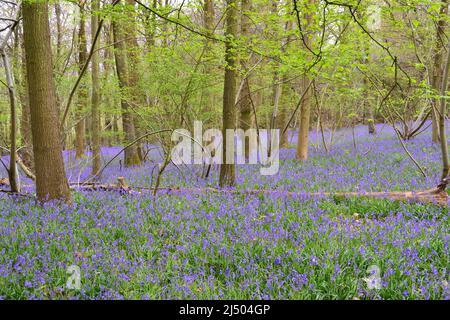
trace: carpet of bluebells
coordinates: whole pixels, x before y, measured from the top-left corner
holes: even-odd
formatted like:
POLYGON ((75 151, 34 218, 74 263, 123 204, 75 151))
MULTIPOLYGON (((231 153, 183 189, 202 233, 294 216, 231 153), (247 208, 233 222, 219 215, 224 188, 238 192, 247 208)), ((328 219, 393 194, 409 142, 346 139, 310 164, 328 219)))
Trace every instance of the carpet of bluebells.
MULTIPOLYGON (((156 197, 144 190, 139 194, 98 191, 75 191, 73 206, 57 204, 37 205, 32 197, 13 197, 0 194, 0 299, 384 299, 450 299, 450 225, 448 209, 440 206, 375 199, 310 196, 307 192, 344 191, 376 191, 421 190, 436 186, 440 172, 440 146, 430 144, 429 131, 406 143, 408 149, 426 171, 428 177, 423 177, 405 153, 391 128, 379 124, 377 136, 368 136, 366 127, 356 127, 353 140, 352 128, 338 131, 328 153, 323 148, 320 136, 311 133, 310 161, 303 163, 296 161, 294 148, 282 149, 280 171, 276 176, 260 176, 258 166, 238 166, 237 190, 257 189, 274 190, 271 194, 251 195, 244 193, 191 192, 187 190, 173 194, 159 193, 156 197), (66 289, 67 269, 71 264, 81 268, 81 290, 66 289), (381 289, 371 289, 365 280, 368 268, 373 265, 380 267, 381 289), (295 191, 298 196, 287 196, 285 191, 295 191)), ((123 169, 117 160, 104 170, 102 182, 114 182, 118 176, 124 176, 131 187, 149 187, 155 183, 159 155, 156 149, 150 153, 149 161, 143 167, 123 169)), ((161 186, 202 188, 217 185, 216 167, 208 180, 200 178, 201 168, 183 167, 170 167, 162 178, 161 186)), ((73 152, 65 152, 68 177, 71 182, 82 181, 89 175, 89 158, 75 161, 73 152)), ((105 161, 113 157, 120 147, 102 148, 102 154, 105 161)), ((22 177, 23 188, 32 194, 31 182, 22 177)))

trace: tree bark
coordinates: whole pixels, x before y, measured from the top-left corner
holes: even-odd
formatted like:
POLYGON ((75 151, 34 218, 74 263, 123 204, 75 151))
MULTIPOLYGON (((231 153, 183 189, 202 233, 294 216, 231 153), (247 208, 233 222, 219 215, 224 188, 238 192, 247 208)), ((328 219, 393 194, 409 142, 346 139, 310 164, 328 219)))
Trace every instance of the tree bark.
POLYGON ((30 108, 28 94, 28 88, 26 72, 26 68, 25 49, 24 47, 23 32, 20 36, 20 47, 21 49, 20 62, 17 63, 20 64, 20 71, 18 71, 18 75, 20 72, 20 77, 16 77, 18 95, 21 106, 20 131, 23 148, 20 154, 22 160, 25 166, 34 174, 34 158, 32 144, 31 124, 30 113, 30 108))
MULTIPOLYGON (((113 36, 112 27, 110 24, 106 30, 106 42, 105 44, 106 48, 103 55, 103 65, 102 82, 107 83, 112 73, 114 73, 114 65, 113 42, 114 44, 113 36)), ((107 133, 103 140, 103 144, 111 147, 117 143, 117 130, 116 132, 117 125, 114 124, 116 115, 114 110, 115 108, 105 110, 105 129, 107 133)), ((112 106, 116 104, 117 100, 109 95, 104 95, 104 104, 107 106, 112 106)))
MULTIPOLYGON (((301 105, 300 112, 299 129, 296 154, 296 158, 300 160, 307 160, 308 158, 309 135, 310 121, 310 116, 311 110, 310 106, 311 94, 311 88, 309 88, 305 95, 301 105)), ((302 86, 303 90, 306 90, 309 84, 309 78, 305 75, 302 80, 302 86)))
MULTIPOLYGON (((279 106, 283 91, 283 83, 286 79, 285 75, 281 76, 280 73, 281 63, 278 62, 275 66, 273 77, 273 91, 272 95, 273 109, 272 118, 270 127, 271 129, 276 128, 280 130, 281 137, 280 138, 280 147, 284 148, 288 148, 288 129, 283 133, 284 128, 287 122, 287 111, 285 106, 281 107, 279 106)), ((289 45, 291 38, 292 37, 288 36, 285 43, 281 43, 281 52, 284 53, 289 45)), ((275 1, 272 6, 272 12, 278 15, 278 5, 275 1)), ((285 25, 285 31, 289 31, 292 27, 292 23, 288 22, 285 25)))
MULTIPOLYGON (((123 129, 125 134, 125 145, 135 140, 136 136, 135 127, 130 105, 128 100, 128 96, 131 82, 130 81, 129 69, 127 55, 125 30, 123 27, 121 22, 113 21, 113 29, 115 53, 116 69, 122 93, 121 101, 123 129)), ((139 165, 141 163, 137 148, 135 145, 125 150, 124 158, 125 166, 127 167, 139 165)))
MULTIPOLYGON (((156 18, 157 16, 153 13, 149 11, 145 11, 145 29, 146 47, 148 52, 151 52, 152 48, 156 45, 155 39, 156 33, 156 23, 157 19, 156 18)), ((153 0, 152 4, 152 8, 156 10, 158 6, 158 2, 157 0, 153 0)))
MULTIPOLYGON (((368 110, 368 117, 367 121, 368 129, 368 133, 372 135, 376 134, 376 131, 374 114, 372 106, 370 104, 369 97, 369 93, 368 82, 366 77, 363 77, 363 97, 364 109, 368 110)), ((367 64, 367 59, 365 59, 363 63, 367 64)), ((367 55, 369 54, 367 49, 366 48, 367 55)))
MULTIPOLYGON (((251 75, 247 74, 243 80, 242 90, 240 90, 239 105, 238 105, 240 114, 239 115, 239 123, 238 127, 245 131, 249 129, 254 127, 254 117, 252 95, 250 86, 251 80, 250 81, 251 75)), ((250 31, 251 21, 247 15, 251 8, 252 4, 251 0, 241 0, 241 35, 248 44, 251 33, 250 31)), ((245 143, 245 157, 248 158, 251 151, 249 143, 245 143)), ((242 61, 242 66, 244 70, 249 70, 249 60, 246 61, 242 61)))
MULTIPOLYGON (((212 37, 214 34, 214 4, 213 0, 204 0, 203 5, 203 10, 204 14, 203 17, 204 27, 208 36, 212 37)), ((210 113, 215 103, 214 99, 214 95, 210 87, 203 88, 202 97, 202 115, 204 116, 210 113)), ((212 52, 211 40, 205 37, 205 56, 209 58, 211 56, 212 52)), ((206 62, 204 71, 206 75, 210 75, 214 73, 214 69, 210 63, 206 62)))
MULTIPOLYGON (((443 66, 444 62, 444 46, 442 43, 446 37, 444 31, 446 23, 445 19, 442 17, 448 14, 448 0, 442 0, 442 5, 440 11, 441 17, 437 23, 436 38, 436 44, 434 50, 433 76, 431 85, 436 92, 440 92, 440 86, 442 82, 443 66)), ((439 100, 438 98, 432 100, 432 141, 436 143, 440 142, 440 134, 439 115, 437 111, 438 110, 439 100)))
POLYGON ((10 160, 8 174, 10 187, 12 192, 16 193, 20 192, 20 187, 17 166, 16 152, 17 148, 17 113, 16 104, 15 89, 14 84, 13 73, 9 59, 4 47, 0 47, 0 55, 5 69, 6 81, 10 103, 10 160))
POLYGON ((61 56, 62 44, 62 20, 61 18, 62 14, 61 5, 59 1, 59 0, 54 4, 56 20, 57 35, 56 54, 56 61, 58 61, 61 56))
POLYGON ((223 107, 223 125, 222 132, 223 138, 222 147, 223 153, 222 155, 224 160, 220 167, 220 171, 219 184, 221 187, 232 186, 235 184, 235 165, 230 163, 226 163, 227 145, 226 129, 235 129, 236 123, 235 103, 237 88, 237 79, 235 49, 236 49, 235 40, 238 32, 237 17, 236 0, 227 0, 226 27, 225 60, 226 64, 224 82, 223 107))
POLYGON ((447 52, 447 56, 442 79, 440 94, 441 95, 440 100, 439 126, 441 145, 443 164, 442 180, 446 180, 448 177, 450 169, 450 164, 448 152, 448 145, 446 133, 445 122, 446 117, 447 113, 447 101, 446 96, 448 85, 448 79, 450 64, 450 40, 449 42, 447 52))
MULTIPOLYGON (((81 80, 81 82, 78 90, 77 113, 76 121, 77 121, 75 130, 76 132, 76 159, 80 158, 84 156, 85 148, 85 133, 86 129, 84 115, 84 111, 87 105, 88 97, 86 84, 85 80, 81 80)), ((80 73, 81 73, 87 59, 87 50, 86 31, 85 10, 84 5, 80 5, 80 19, 79 23, 78 46, 78 65, 80 73)))
MULTIPOLYGON (((101 169, 100 138, 100 113, 99 109, 100 105, 99 61, 98 53, 95 50, 91 58, 92 68, 92 82, 91 111, 91 121, 92 143, 92 175, 96 175, 101 169)), ((98 0, 93 0, 91 6, 92 13, 91 20, 91 38, 94 39, 99 24, 99 20, 97 15, 100 5, 98 0)), ((99 46, 99 42, 96 43, 96 48, 99 46)))
MULTIPOLYGON (((132 17, 131 17, 129 22, 125 26, 125 33, 127 37, 126 43, 127 47, 127 54, 129 71, 130 91, 130 102, 135 110, 143 106, 145 99, 144 94, 140 88, 140 81, 141 77, 140 72, 140 48, 136 36, 136 21, 134 16, 135 12, 134 4, 135 5, 134 0, 126 0, 129 6, 133 7, 132 17)), ((133 117, 134 127, 135 125, 136 136, 141 136, 143 133, 140 122, 137 117, 133 117)), ((136 147, 138 155, 141 162, 143 161, 143 152, 142 143, 140 142, 136 144, 136 147)))
POLYGON ((42 202, 56 199, 71 202, 71 196, 65 173, 60 132, 58 123, 56 95, 53 76, 50 31, 48 19, 48 1, 33 2, 24 2, 22 10, 27 71, 31 116, 31 123, 36 176, 36 190, 38 200, 42 202))
MULTIPOLYGON (((310 107, 311 93, 311 89, 309 85, 310 80, 307 74, 305 74, 302 79, 302 89, 305 90, 309 87, 305 95, 300 108, 299 121, 299 129, 296 153, 296 158, 300 160, 307 160, 308 158, 309 135, 311 106, 310 107)), ((306 12, 304 17, 306 21, 306 30, 310 29, 313 22, 312 6, 315 2, 315 0, 308 0, 306 7, 307 12, 306 12)), ((311 48, 312 38, 308 32, 304 32, 305 45, 311 48)))

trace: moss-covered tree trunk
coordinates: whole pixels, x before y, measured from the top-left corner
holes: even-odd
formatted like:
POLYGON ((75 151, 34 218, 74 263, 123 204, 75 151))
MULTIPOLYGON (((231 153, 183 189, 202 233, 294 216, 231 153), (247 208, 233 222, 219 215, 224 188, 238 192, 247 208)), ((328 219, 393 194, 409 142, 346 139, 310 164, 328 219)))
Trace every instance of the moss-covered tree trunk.
MULTIPOLYGON (((223 141, 222 145, 223 155, 223 164, 221 164, 220 171, 219 184, 221 187, 232 186, 235 184, 235 165, 230 163, 226 163, 227 145, 226 129, 235 129, 236 125, 235 98, 236 100, 237 86, 236 56, 235 40, 238 32, 237 17, 236 0, 227 0, 226 27, 225 61, 226 62, 224 82, 223 107, 223 120, 222 127, 223 141)), ((234 144, 234 140, 229 142, 234 144)))
MULTIPOLYGON (((121 100, 122 118, 123 129, 125 137, 124 142, 125 144, 129 144, 136 139, 136 133, 132 111, 129 100, 130 88, 130 79, 126 45, 126 37, 125 30, 123 26, 124 21, 119 21, 115 20, 113 23, 113 29, 116 69, 122 94, 121 100)), ((125 150, 125 167, 140 165, 141 162, 136 145, 132 145, 125 150)))
MULTIPOLYGON (((76 125, 75 129, 76 133, 75 145, 76 153, 76 159, 80 158, 84 156, 85 148, 85 133, 86 129, 85 124, 84 111, 87 106, 88 97, 87 88, 85 80, 82 80, 78 89, 78 92, 76 125)), ((78 66, 80 73, 86 63, 87 57, 86 27, 85 14, 85 9, 83 3, 80 6, 80 19, 79 23, 78 44, 78 66)))

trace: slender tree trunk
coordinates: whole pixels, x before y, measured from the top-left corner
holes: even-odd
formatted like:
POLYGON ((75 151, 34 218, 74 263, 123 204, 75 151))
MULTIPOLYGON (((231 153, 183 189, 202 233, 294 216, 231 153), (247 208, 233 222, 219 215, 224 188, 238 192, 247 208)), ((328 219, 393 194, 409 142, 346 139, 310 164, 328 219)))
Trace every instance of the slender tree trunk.
MULTIPOLYGON (((278 126, 280 129, 280 147, 283 148, 288 148, 289 146, 289 129, 287 129, 283 134, 282 129, 283 131, 286 125, 289 120, 289 115, 287 105, 283 104, 280 109, 279 120, 278 119, 279 124, 278 126)), ((286 80, 285 76, 281 79, 286 80)), ((282 91, 280 94, 280 99, 282 95, 282 91)))
POLYGON ((0 54, 3 64, 5 70, 7 89, 8 87, 8 94, 10 102, 10 160, 8 174, 11 191, 16 193, 20 192, 19 177, 18 177, 16 153, 17 147, 17 113, 16 104, 15 89, 14 84, 13 73, 8 55, 3 46, 0 50, 0 54))
MULTIPOLYGON (((240 114, 239 115, 239 123, 238 127, 246 131, 254 126, 254 117, 252 95, 250 86, 251 80, 250 73, 243 80, 243 85, 240 91, 239 103, 238 105, 240 114)), ((251 0, 241 0, 241 35, 247 43, 249 42, 251 22, 248 16, 248 12, 251 10, 252 4, 251 0)), ((251 151, 250 148, 250 144, 243 141, 245 144, 245 157, 248 158, 251 151)), ((244 70, 249 70, 249 61, 242 61, 242 65, 244 70)))
MULTIPOLYGON (((75 131, 76 129, 76 159, 80 158, 84 156, 85 148, 85 135, 86 131, 84 115, 84 111, 87 106, 88 96, 87 92, 87 88, 85 80, 82 81, 78 90, 77 115, 76 122, 77 120, 75 131)), ((79 56, 78 63, 79 71, 81 71, 86 62, 87 58, 86 26, 85 17, 85 10, 84 5, 80 5, 80 20, 79 24, 78 47, 78 52, 79 56)))
MULTIPOLYGON (((431 85, 435 90, 436 92, 440 92, 440 86, 442 83, 442 75, 444 71, 444 47, 443 42, 446 37, 444 28, 445 30, 446 20, 442 17, 448 15, 448 0, 442 0, 442 5, 440 11, 441 19, 437 22, 436 39, 436 44, 434 50, 433 76, 431 85)), ((436 143, 440 142, 440 127, 439 120, 440 122, 438 111, 439 99, 437 98, 432 101, 433 106, 432 115, 432 141, 436 143)))
MULTIPOLYGON (((227 0, 226 27, 226 32, 227 40, 225 44, 225 63, 226 61, 225 73, 223 103, 223 127, 222 131, 223 137, 223 164, 221 164, 220 171, 219 185, 222 187, 229 186, 233 186, 235 183, 235 164, 226 163, 227 145, 226 129, 235 129, 236 123, 235 102, 237 90, 237 84, 236 59, 235 54, 236 46, 234 42, 238 32, 237 17, 236 0, 227 0)), ((234 137, 233 141, 228 143, 234 143, 234 137)))
MULTIPOLYGON (((115 131, 114 121, 115 115, 114 109, 116 109, 111 107, 116 104, 115 98, 108 95, 104 95, 104 103, 107 107, 105 117, 105 127, 108 134, 104 139, 104 144, 109 146, 113 146, 117 143, 116 138, 117 131, 115 131)), ((113 42, 114 44, 113 36, 112 27, 110 24, 106 31, 106 49, 104 50, 103 61, 104 71, 103 69, 102 82, 107 83, 114 68, 113 63, 114 59, 113 48, 113 42)))
POLYGON ((448 79, 450 64, 450 40, 449 42, 447 52, 447 56, 445 65, 443 73, 442 81, 440 93, 441 96, 440 101, 439 128, 441 134, 440 139, 443 163, 442 180, 447 179, 450 169, 450 165, 448 151, 448 145, 447 138, 446 134, 445 121, 447 114, 447 103, 446 96, 448 85, 448 79))
MULTIPOLYGON (((205 30, 206 28, 206 32, 209 36, 213 36, 214 32, 214 4, 213 0, 204 0, 203 5, 204 17, 203 15, 204 25, 205 30)), ((202 114, 204 115, 210 113, 215 103, 214 99, 214 95, 211 90, 212 89, 208 87, 203 90, 202 95, 203 99, 202 100, 202 114)), ((205 55, 208 59, 212 53, 211 39, 205 38, 205 55)), ((204 71, 206 75, 211 75, 214 71, 210 64, 206 62, 204 71)))
MULTIPOLYGON (((296 154, 296 158, 300 160, 307 160, 308 158, 309 135, 310 121, 310 114, 311 110, 310 106, 311 94, 311 88, 309 88, 305 95, 300 108, 299 130, 298 137, 296 154)), ((305 75, 302 80, 302 89, 306 90, 309 84, 309 78, 305 75)))
MULTIPOLYGON (((298 141, 297 142, 296 158, 300 160, 307 160, 308 158, 309 135, 311 106, 310 107, 311 93, 311 88, 309 88, 306 93, 303 100, 300 108, 298 141)), ((311 6, 315 3, 315 0, 308 0, 308 4, 306 7, 307 11, 305 14, 306 26, 306 30, 310 29, 313 22, 313 15, 311 6)), ((309 85, 310 80, 307 74, 305 74, 302 79, 302 91, 307 89, 309 85)), ((304 32, 305 43, 310 49, 312 42, 312 37, 308 32, 304 32)))
MULTIPOLYGON (((375 120, 374 117, 373 110, 371 106, 369 106, 369 119, 367 119, 368 123, 368 130, 369 134, 373 134, 372 135, 376 134, 375 120)), ((367 102, 367 99, 366 100, 367 102)))
MULTIPOLYGON (((125 25, 125 33, 127 36, 127 53, 129 73, 130 97, 130 102, 132 105, 134 110, 139 110, 144 104, 144 95, 140 87, 140 53, 141 51, 136 36, 136 21, 134 15, 128 24, 125 25)), ((139 120, 138 122, 138 117, 133 117, 134 124, 136 132, 136 136, 140 136, 144 133, 139 120)), ((135 145, 139 156, 140 161, 143 161, 143 152, 142 143, 140 142, 135 145)), ((134 7, 135 3, 134 0, 127 0, 128 5, 134 7)))
MULTIPOLYGON (((123 26, 118 21, 113 21, 113 31, 114 39, 115 57, 117 73, 122 93, 121 101, 123 129, 125 134, 125 144, 131 143, 136 137, 135 127, 130 105, 128 101, 128 96, 123 96, 127 94, 130 87, 130 80, 126 50, 126 41, 124 41, 126 37, 123 26)), ((125 167, 140 165, 140 159, 136 145, 133 145, 125 150, 125 167)))
MULTIPOLYGON (((157 16, 153 13, 149 11, 145 11, 146 18, 145 31, 146 43, 146 47, 148 52, 151 52, 152 48, 155 46, 156 26, 157 16)), ((158 6, 158 2, 157 0, 153 0, 152 4, 152 8, 156 10, 158 6)))
POLYGON ((212 34, 214 27, 214 4, 213 0, 204 0, 203 6, 204 14, 204 24, 205 28, 210 35, 212 34))
MULTIPOLYGON (((272 96, 273 106, 273 111, 271 123, 271 129, 277 127, 280 131, 281 136, 280 139, 280 145, 283 149, 288 147, 288 130, 283 133, 284 128, 287 122, 287 111, 285 106, 281 108, 279 106, 283 91, 283 83, 286 79, 286 77, 280 75, 281 63, 276 63, 273 78, 273 92, 272 96)), ((285 43, 281 43, 281 52, 284 53, 292 37, 288 36, 285 43)), ((277 2, 274 2, 272 6, 272 11, 274 14, 278 14, 278 7, 277 2)), ((292 28, 292 24, 288 21, 285 26, 285 32, 292 28)))
MULTIPOLYGON (((97 52, 94 52, 91 59, 92 67, 92 91, 91 102, 92 106, 91 115, 91 121, 92 129, 91 127, 92 137, 92 155, 93 159, 92 166, 92 174, 95 175, 99 172, 101 168, 100 139, 100 112, 99 110, 100 104, 99 61, 97 52)), ((93 39, 98 28, 99 22, 96 12, 99 11, 100 6, 98 0, 93 0, 91 5, 91 9, 93 12, 91 18, 91 38, 93 39)), ((97 42, 96 47, 99 47, 99 42, 97 42)))
POLYGON ((58 61, 61 56, 62 44, 62 20, 61 18, 62 14, 61 5, 59 1, 56 1, 55 6, 54 4, 56 20, 57 35, 56 54, 56 59, 54 60, 58 61))
POLYGON ((36 189, 38 200, 42 202, 55 199, 71 202, 71 196, 65 173, 60 132, 59 132, 55 86, 53 76, 53 67, 49 24, 48 19, 48 1, 33 2, 24 2, 22 10, 27 71, 28 79, 33 146, 36 174, 36 189))
MULTIPOLYGON (((55 11, 56 23, 56 55, 54 59, 55 63, 54 72, 59 72, 60 69, 62 73, 62 64, 63 64, 61 60, 62 56, 63 42, 63 31, 62 10, 60 0, 56 0, 54 7, 55 11)), ((58 117, 62 116, 61 115, 61 106, 62 100, 58 91, 58 89, 56 86, 56 91, 57 107, 58 117)), ((64 142, 63 147, 64 147, 64 142)))
MULTIPOLYGON (((372 106, 371 105, 370 106, 368 85, 366 77, 364 77, 363 80, 363 97, 364 109, 368 110, 368 117, 367 121, 368 127, 368 133, 372 135, 376 134, 375 120, 372 106)), ((368 61, 364 61, 365 64, 368 61)))
MULTIPOLYGON (((169 38, 170 40, 169 33, 169 25, 167 20, 163 19, 161 22, 161 32, 163 36, 162 44, 164 48, 169 46, 169 38)), ((162 7, 163 5, 166 10, 169 6, 170 2, 169 0, 165 0, 164 2, 164 6, 163 4, 162 0, 159 0, 159 6, 162 7)))

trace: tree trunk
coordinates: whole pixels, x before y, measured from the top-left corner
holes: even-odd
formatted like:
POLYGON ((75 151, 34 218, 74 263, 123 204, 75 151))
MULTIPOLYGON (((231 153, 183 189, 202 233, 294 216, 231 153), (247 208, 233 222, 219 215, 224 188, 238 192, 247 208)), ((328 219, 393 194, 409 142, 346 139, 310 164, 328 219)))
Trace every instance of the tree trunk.
MULTIPOLYGON (((63 42, 63 31, 62 10, 60 0, 56 0, 54 5, 56 22, 56 56, 54 60, 55 62, 54 72, 62 72, 63 64, 61 60, 62 56, 63 42)), ((59 119, 61 115, 61 105, 62 101, 57 87, 56 88, 57 109, 58 115, 59 119)), ((63 147, 64 147, 64 142, 63 147)))
MULTIPOLYGON (((372 135, 376 134, 375 120, 372 106, 370 104, 369 97, 369 93, 368 82, 366 77, 363 77, 363 97, 364 109, 368 110, 368 117, 367 121, 368 129, 368 133, 372 135)), ((363 62, 367 64, 367 59, 363 62)))
POLYGON ((450 165, 448 151, 448 145, 447 138, 446 134, 445 121, 447 114, 447 101, 446 96, 448 85, 448 79, 450 64, 450 40, 449 42, 447 52, 447 57, 444 68, 441 86, 440 95, 441 95, 440 100, 439 126, 441 145, 443 164, 442 180, 447 179, 450 169, 450 165))
MULTIPOLYGON (((126 45, 124 29, 120 22, 113 21, 113 28, 115 55, 116 66, 119 82, 122 92, 121 103, 123 128, 125 135, 125 144, 131 143, 136 137, 135 127, 130 105, 128 101, 128 96, 123 96, 127 94, 130 87, 130 80, 127 57, 126 50, 126 45)), ((125 167, 140 165, 140 159, 136 145, 133 145, 125 150, 125 167)))
POLYGON ((31 121, 36 177, 36 190, 38 200, 42 202, 55 199, 71 202, 71 196, 64 168, 61 139, 58 123, 56 95, 53 76, 50 31, 48 20, 48 2, 41 1, 36 3, 24 2, 22 10, 27 71, 31 114, 31 121))
MULTIPOLYGON (((240 114, 239 115, 239 123, 238 127, 245 131, 254 127, 254 117, 252 95, 250 85, 251 81, 250 80, 251 76, 248 73, 243 80, 242 89, 240 90, 239 103, 238 105, 240 114)), ((252 5, 251 0, 241 0, 241 36, 244 37, 245 42, 248 43, 249 42, 251 21, 247 15, 250 10, 252 5)), ((245 157, 248 158, 251 152, 250 147, 250 143, 242 142, 245 143, 245 157)), ((243 61, 242 66, 244 70, 249 70, 249 61, 243 61)))
MULTIPOLYGON (((284 148, 288 148, 288 129, 283 134, 283 131, 288 120, 287 117, 287 111, 284 105, 281 109, 279 106, 281 98, 283 91, 283 83, 286 79, 286 75, 280 76, 281 63, 276 63, 273 78, 273 91, 272 95, 273 109, 271 124, 270 128, 272 129, 276 127, 280 130, 281 137, 280 138, 280 147, 284 148)), ((288 36, 285 43, 281 43, 281 51, 283 54, 286 50, 291 38, 292 37, 288 36)), ((272 13, 278 15, 278 5, 275 1, 272 6, 272 13)), ((289 31, 292 27, 292 23, 288 22, 285 25, 285 32, 289 31)))
MULTIPOLYGON (((288 109, 286 105, 282 105, 280 109, 279 120, 278 119, 279 124, 278 126, 280 129, 280 147, 283 148, 288 148, 289 146, 289 129, 287 129, 284 133, 282 132, 284 129, 286 125, 289 120, 289 116, 288 109)), ((285 77, 283 77, 283 80, 285 80, 285 77)), ((280 94, 280 99, 281 97, 281 92, 280 94)))
MULTIPOLYGON (((149 11, 145 11, 145 37, 146 39, 145 44, 148 52, 151 52, 152 48, 155 46, 156 26, 157 16, 153 13, 149 11)), ((158 6, 158 2, 157 0, 153 0, 152 5, 152 9, 156 10, 158 6)))
MULTIPOLYGON (((214 36, 214 7, 213 0, 204 0, 203 7, 204 17, 203 15, 204 25, 205 30, 206 28, 206 33, 210 36, 214 36)), ((210 87, 203 88, 202 97, 202 115, 204 116, 210 113, 215 103, 214 99, 214 95, 210 87)), ((212 54, 211 45, 211 40, 205 37, 205 56, 209 58, 212 54)), ((204 71, 205 75, 209 75, 214 74, 214 69, 209 62, 206 62, 204 71)))
POLYGON ((0 47, 0 54, 3 64, 5 71, 6 81, 10 103, 10 160, 8 174, 11 191, 16 193, 20 192, 20 187, 17 166, 16 152, 17 148, 17 113, 16 104, 15 89, 14 84, 13 73, 9 59, 4 47, 0 47))
MULTIPOLYGON (((103 144, 111 147, 117 143, 117 131, 115 131, 116 126, 114 124, 114 120, 116 115, 112 106, 116 104, 116 99, 107 94, 108 95, 104 95, 104 103, 107 107, 105 115, 105 129, 108 133, 103 140, 103 144)), ((112 26, 110 24, 105 33, 106 42, 105 45, 107 47, 104 51, 103 60, 103 65, 102 82, 107 83, 111 75, 114 71, 113 61, 114 57, 113 51, 113 44, 114 42, 113 37, 112 26)))
MULTIPOLYGON (((444 30, 445 28, 446 22, 443 17, 448 14, 448 0, 442 0, 442 4, 440 12, 441 17, 437 23, 436 38, 436 44, 434 50, 433 76, 431 85, 436 92, 440 92, 440 86, 442 83, 442 79, 444 59, 444 47, 443 42, 446 38, 444 30)), ((439 99, 437 98, 432 100, 432 141, 436 143, 440 142, 440 131, 439 116, 438 111, 439 99)))
MULTIPOLYGON (((236 0, 227 0, 226 27, 225 60, 226 64, 224 82, 223 109, 223 126, 222 130, 223 140, 222 145, 223 155, 223 164, 221 164, 220 169, 219 185, 222 187, 229 186, 233 186, 235 183, 235 165, 230 163, 226 163, 227 145, 226 129, 235 129, 236 123, 235 103, 237 88, 237 82, 236 59, 235 55, 236 46, 234 42, 238 32, 237 23, 237 17, 236 0)), ((234 138, 233 141, 228 143, 234 143, 234 138)))
POLYGON ((57 35, 56 54, 56 59, 54 60, 58 61, 61 56, 62 42, 62 20, 61 18, 62 14, 61 5, 59 1, 56 1, 55 6, 54 4, 56 20, 57 35))
MULTIPOLYGON (((130 89, 130 102, 132 105, 133 109, 137 110, 144 105, 145 98, 143 93, 139 86, 140 86, 140 50, 136 36, 136 22, 134 16, 125 26, 125 33, 127 37, 126 43, 127 47, 127 53, 129 73, 130 89)), ((140 121, 138 121, 138 117, 133 117, 136 134, 136 136, 140 136, 144 133, 140 121)), ((143 153, 142 142, 137 142, 136 147, 140 161, 143 161, 143 153)), ((134 7, 135 3, 134 0, 127 0, 128 5, 134 7)))
MULTIPOLYGON (((78 92, 77 110, 76 125, 76 159, 80 158, 84 156, 85 148, 85 132, 86 128, 85 126, 84 111, 87 105, 88 97, 86 84, 85 80, 82 80, 79 87, 78 92)), ((87 58, 87 50, 85 18, 85 10, 84 5, 80 5, 80 20, 79 24, 78 47, 78 55, 79 53, 78 65, 80 73, 84 66, 86 62, 87 58)))
MULTIPOLYGON (((311 88, 307 89, 309 85, 310 80, 307 74, 305 74, 302 79, 302 91, 307 90, 307 91, 301 104, 299 118, 299 130, 298 137, 296 154, 296 158, 300 160, 307 160, 308 158, 309 135, 311 106, 310 107, 311 93, 311 88)), ((310 29, 313 22, 312 6, 315 0, 308 0, 307 11, 305 14, 306 26, 306 30, 310 29)), ((312 38, 308 32, 304 32, 305 45, 311 48, 312 38)))
MULTIPOLYGON (((308 158, 309 135, 310 121, 310 114, 311 110, 310 106, 311 94, 311 88, 309 88, 305 95, 301 105, 300 112, 299 129, 296 154, 296 158, 300 160, 307 160, 308 158)), ((302 89, 305 90, 308 88, 309 82, 309 78, 305 75, 302 80, 302 89)))
MULTIPOLYGON (((95 50, 91 58, 92 68, 92 91, 91 102, 92 106, 91 115, 92 149, 92 175, 96 175, 100 171, 101 167, 100 140, 100 114, 99 110, 100 102, 99 63, 98 54, 95 50)), ((91 5, 91 9, 93 13, 91 17, 91 38, 94 39, 99 23, 98 17, 96 13, 100 9, 99 0, 93 0, 91 5)), ((100 45, 97 41, 96 48, 100 45)))
MULTIPOLYGON (((367 119, 368 123, 368 130, 369 134, 373 135, 376 134, 375 120, 374 117, 373 111, 370 105, 369 108, 369 119, 367 119)), ((367 99, 366 100, 367 102, 367 99)))
POLYGON ((21 46, 20 69, 20 77, 16 78, 17 80, 18 94, 21 106, 20 130, 23 148, 20 154, 23 162, 25 166, 29 168, 30 171, 34 173, 34 159, 32 143, 31 125, 30 112, 30 108, 28 94, 28 87, 26 73, 26 64, 24 43, 22 34, 20 37, 21 46))

